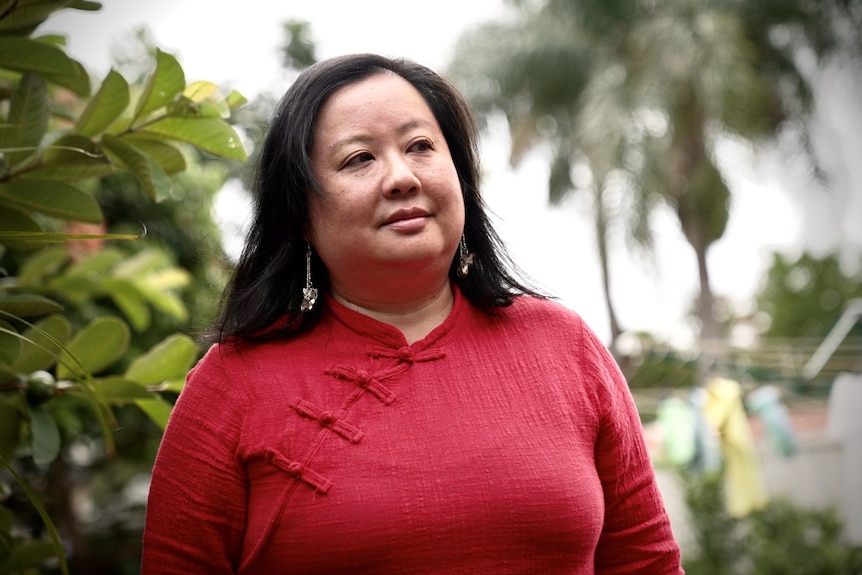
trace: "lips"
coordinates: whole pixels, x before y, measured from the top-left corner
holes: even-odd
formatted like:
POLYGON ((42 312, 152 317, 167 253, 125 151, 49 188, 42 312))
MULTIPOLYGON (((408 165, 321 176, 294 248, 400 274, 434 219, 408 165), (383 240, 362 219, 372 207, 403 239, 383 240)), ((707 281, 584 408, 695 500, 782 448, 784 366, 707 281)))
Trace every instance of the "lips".
POLYGON ((410 209, 404 209, 398 210, 392 214, 384 221, 384 225, 390 225, 407 220, 411 220, 419 218, 425 218, 429 215, 426 210, 419 208, 414 208, 410 209))

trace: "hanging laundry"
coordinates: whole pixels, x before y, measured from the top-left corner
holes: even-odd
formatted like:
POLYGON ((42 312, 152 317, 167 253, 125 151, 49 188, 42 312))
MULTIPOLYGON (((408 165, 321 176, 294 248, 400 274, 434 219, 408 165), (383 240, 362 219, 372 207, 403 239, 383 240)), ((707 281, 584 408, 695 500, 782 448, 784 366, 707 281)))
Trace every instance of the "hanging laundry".
POLYGON ((785 457, 789 457, 796 453, 797 447, 797 441, 787 409, 781 401, 778 387, 767 385, 750 392, 746 397, 745 404, 751 412, 757 416, 764 425, 766 431, 777 451, 785 457))
POLYGON ((717 377, 708 381, 704 387, 707 393, 705 407, 706 418, 718 433, 724 465, 724 480, 727 511, 732 517, 742 517, 765 506, 769 500, 753 436, 744 407, 740 384, 733 380, 717 377))
POLYGON ((695 447, 694 434, 695 416, 694 411, 690 403, 676 396, 671 396, 662 400, 657 407, 656 416, 656 422, 661 432, 662 444, 660 462, 676 466, 689 466, 695 455, 695 447))
POLYGON ((692 471, 700 473, 708 473, 720 471, 722 463, 721 446, 717 431, 706 416, 706 406, 708 399, 708 392, 702 387, 698 386, 691 390, 689 399, 694 417, 694 437, 695 453, 690 466, 692 471))

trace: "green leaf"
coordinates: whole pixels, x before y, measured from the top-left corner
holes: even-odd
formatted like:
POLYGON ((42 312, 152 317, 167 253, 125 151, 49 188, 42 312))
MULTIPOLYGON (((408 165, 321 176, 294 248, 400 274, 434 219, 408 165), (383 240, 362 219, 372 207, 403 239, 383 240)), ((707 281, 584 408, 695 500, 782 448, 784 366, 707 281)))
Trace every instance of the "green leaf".
POLYGON ((221 118, 226 119, 230 117, 230 109, 225 99, 221 94, 216 84, 206 81, 197 81, 188 85, 183 92, 182 97, 174 101, 168 108, 168 115, 199 118, 221 118))
POLYGON ((27 542, 18 544, 12 547, 10 555, 0 564, 0 573, 32 573, 47 561, 55 557, 57 552, 53 544, 48 541, 32 540, 27 542))
POLYGON ((52 416, 43 406, 30 409, 31 446, 33 459, 36 465, 48 465, 58 457, 61 449, 61 438, 58 426, 52 416))
POLYGON ((193 365, 199 351, 198 347, 191 338, 182 334, 175 334, 166 338, 146 353, 134 359, 125 372, 125 377, 144 385, 159 385, 166 381, 180 377, 184 377, 193 365))
POLYGON ((4 201, 21 208, 64 219, 94 223, 101 223, 103 219, 100 207, 94 198, 88 194, 73 186, 59 181, 27 179, 11 181, 0 184, 0 202, 4 201))
POLYGON ((30 373, 40 370, 48 370, 54 366, 61 351, 57 343, 64 345, 70 337, 72 332, 71 322, 64 316, 56 314, 47 317, 36 323, 36 328, 30 327, 22 334, 25 339, 22 344, 22 350, 16 361, 12 364, 12 368, 22 373, 30 373))
POLYGON ((95 319, 75 335, 66 347, 66 352, 57 368, 57 379, 70 379, 74 376, 69 366, 74 364, 69 356, 73 356, 79 365, 75 365, 75 379, 82 377, 87 374, 80 373, 81 367, 90 374, 96 374, 113 364, 121 358, 127 349, 130 341, 130 331, 128 325, 118 318, 111 316, 104 316, 95 319))
POLYGON ((153 273, 171 265, 171 261, 163 251, 156 249, 147 249, 137 253, 119 262, 114 270, 114 275, 118 277, 134 278, 153 273))
POLYGON ((12 97, 6 122, 0 126, 0 149, 10 170, 22 165, 37 154, 39 145, 47 129, 49 114, 49 107, 47 89, 44 81, 37 73, 25 73, 12 97))
POLYGON ((165 142, 142 133, 131 133, 122 135, 121 139, 156 161, 163 170, 168 174, 173 174, 181 172, 185 170, 187 166, 185 158, 182 152, 174 146, 165 142))
POLYGON ((39 244, 20 237, 10 237, 5 235, 13 232, 30 233, 43 233, 40 224, 27 213, 16 208, 0 204, 0 241, 8 248, 13 251, 30 251, 38 247, 39 244))
POLYGON ((0 384, 12 385, 20 383, 20 374, 12 369, 5 366, 0 365, 0 384))
MULTIPOLYGON (((0 504, 0 533, 9 533, 12 529, 15 523, 15 513, 8 508, 0 504)), ((6 495, 9 493, 8 486, 5 482, 0 487, 0 493, 6 495)), ((12 459, 6 457, 7 461, 12 459)))
POLYGON ((174 293, 162 290, 155 286, 144 282, 139 282, 137 285, 139 291, 153 307, 183 323, 188 320, 188 310, 181 298, 174 293))
MULTIPOLYGON (((7 473, 13 477, 20 487, 25 493, 42 520, 53 544, 54 556, 58 561, 60 570, 63 575, 69 575, 68 566, 65 555, 65 550, 61 541, 56 527, 41 501, 26 481, 15 469, 9 462, 4 459, 0 463, 7 473)), ((10 571, 5 571, 6 567, 5 561, 3 566, 4 572, 24 572, 24 567, 18 568, 15 564, 11 564, 10 571)))
POLYGON ((142 399, 135 402, 144 413, 149 416, 152 421, 157 424, 162 431, 166 428, 170 415, 172 406, 161 398, 155 398, 153 399, 142 399))
POLYGON ((248 101, 246 97, 236 90, 232 90, 226 98, 226 101, 231 110, 237 109, 239 107, 247 103, 248 101))
POLYGON ((76 124, 75 131, 82 136, 93 136, 99 134, 108 128, 125 110, 130 103, 129 87, 128 83, 122 75, 112 69, 102 83, 98 91, 89 103, 76 124))
POLYGON ((28 249, 43 247, 47 244, 58 243, 74 240, 86 240, 90 239, 113 240, 133 240, 140 239, 142 235, 130 234, 79 233, 47 232, 30 232, 8 231, 0 231, 0 242, 14 242, 26 245, 28 249))
POLYGON ((103 5, 99 2, 86 0, 74 0, 70 2, 68 7, 71 9, 76 9, 84 11, 97 11, 101 9, 103 5))
POLYGON ((5 318, 11 316, 19 318, 25 318, 41 316, 51 313, 62 311, 63 307, 56 302, 47 298, 38 295, 28 294, 15 294, 13 295, 0 295, 0 311, 5 318))
POLYGON ((208 81, 200 80, 188 84, 183 91, 182 95, 195 103, 200 103, 209 100, 219 100, 223 99, 219 94, 218 84, 208 81))
POLYGON ((178 377, 169 379, 164 382, 160 385, 160 390, 165 391, 170 391, 178 394, 182 392, 186 382, 186 378, 187 374, 185 374, 181 377, 178 377))
POLYGON ((0 319, 0 365, 8 366, 14 363, 19 356, 21 351, 22 343, 21 337, 17 333, 10 323, 0 319))
POLYGON ((139 292, 134 282, 121 278, 108 278, 101 282, 101 287, 122 312, 134 330, 139 333, 143 332, 149 328, 152 314, 146 301, 139 292))
POLYGON ((103 150, 90 138, 75 134, 67 134, 46 145, 42 160, 42 164, 53 165, 76 164, 84 162, 102 162, 106 160, 103 150))
MULTIPOLYGON (((31 36, 31 38, 40 42, 47 44, 56 46, 64 50, 67 45, 67 37, 61 34, 42 34, 38 36, 31 36)), ((0 13, 5 9, 0 3, 0 13)), ((14 0, 5 0, 7 3, 14 0)))
POLYGON ((128 143, 117 137, 106 134, 102 136, 102 144, 109 157, 115 162, 129 170, 152 199, 159 201, 168 195, 171 187, 171 181, 156 161, 143 152, 128 143))
MULTIPOLYGON (((27 38, 12 36, 0 36, 0 68, 24 72, 34 72, 43 76, 48 75, 71 75, 76 73, 76 62, 63 51, 55 46, 27 38)), ((6 29, 10 23, 11 17, 0 19, 0 31, 6 29)))
POLYGON ((23 173, 18 177, 23 180, 35 180, 69 182, 100 178, 111 175, 116 172, 116 167, 105 158, 101 161, 89 162, 83 162, 75 164, 54 165, 50 166, 42 165, 38 168, 23 173))
POLYGON ((244 161, 248 158, 245 149, 239 137, 232 127, 221 119, 213 118, 192 118, 166 117, 147 125, 140 132, 154 134, 165 138, 187 142, 205 151, 224 158, 240 161, 244 161))
POLYGON ((68 2, 61 0, 18 0, 13 2, 7 2, 8 6, 3 7, 4 18, 0 22, 3 26, 2 30, 8 34, 7 30, 23 35, 32 31, 43 22, 54 12, 66 7, 68 2))
MULTIPOLYGON (((66 353, 62 356, 63 366, 67 367, 73 365, 76 373, 83 374, 83 379, 79 382, 93 408, 98 420, 99 426, 102 432, 102 438, 105 443, 106 451, 110 457, 115 454, 115 443, 111 427, 116 427, 117 423, 112 410, 101 396, 92 376, 82 364, 73 356, 66 353)), ((52 538, 57 542, 57 537, 49 518, 39 511, 46 523, 46 527, 52 532, 52 538)), ((56 340, 54 344, 68 352, 68 348, 56 340)), ((39 500, 31 498, 34 506, 39 507, 39 500)), ((23 320, 25 324, 36 329, 38 327, 23 320)), ((26 484, 21 487, 27 489, 26 484)), ((128 333, 128 327, 125 332, 128 333)), ((115 318, 110 318, 119 321, 115 318)))
POLYGON ((90 301, 99 295, 98 278, 92 277, 73 276, 66 274, 49 279, 47 283, 47 288, 56 293, 61 293, 64 299, 79 307, 90 301))
POLYGON ((45 147, 40 167, 21 175, 22 178, 33 179, 58 180, 65 181, 98 178, 109 175, 115 171, 115 167, 109 162, 102 149, 90 139, 76 134, 66 134, 45 147))
POLYGON ((18 407, 0 398, 0 458, 7 461, 12 461, 15 457, 17 451, 20 434, 20 426, 22 414, 18 407))
POLYGON ((41 287, 49 277, 56 275, 69 260, 69 252, 63 247, 51 247, 53 248, 43 249, 27 258, 19 270, 19 282, 22 287, 41 287))
POLYGON ((98 251, 90 254, 84 258, 74 263, 66 272, 68 276, 90 277, 102 275, 123 262, 128 258, 128 255, 119 249, 112 247, 106 247, 98 251))
POLYGON ((80 97, 85 98, 89 96, 91 91, 90 77, 83 65, 78 62, 73 60, 73 70, 71 73, 57 74, 51 74, 47 73, 43 75, 46 81, 68 89, 80 97))
POLYGON ((183 288, 191 284, 192 280, 192 276, 187 270, 177 267, 172 267, 160 270, 142 279, 142 283, 154 289, 161 291, 183 288))
POLYGON ((155 72, 149 78, 139 101, 133 119, 139 119, 156 110, 165 106, 174 100, 182 91, 185 85, 185 77, 182 68, 174 57, 158 49, 156 56, 157 60, 155 72))
POLYGON ((154 398, 153 394, 140 384, 123 377, 109 377, 97 379, 96 382, 104 399, 109 403, 115 405, 122 405, 130 403, 137 400, 146 400, 154 398))

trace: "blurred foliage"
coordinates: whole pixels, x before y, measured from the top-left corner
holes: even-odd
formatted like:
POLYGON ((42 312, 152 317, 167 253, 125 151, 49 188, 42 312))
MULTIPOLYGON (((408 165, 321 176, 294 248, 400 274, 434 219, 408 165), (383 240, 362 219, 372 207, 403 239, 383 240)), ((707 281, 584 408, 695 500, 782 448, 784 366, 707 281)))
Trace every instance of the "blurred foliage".
MULTIPOLYGON (((764 284, 757 296, 757 308, 767 316, 768 327, 763 333, 764 337, 801 337, 824 338, 837 322, 849 301, 862 297, 862 253, 855 265, 855 271, 846 270, 837 253, 818 257, 806 252, 794 260, 780 254, 773 254, 773 259, 764 284)), ((862 337, 862 325, 858 325, 855 334, 862 337)))
MULTIPOLYGON (((240 165, 232 164, 230 175, 242 181, 246 192, 252 195, 256 188, 254 184, 255 170, 261 149, 253 144, 263 142, 271 116, 277 105, 277 98, 271 93, 263 92, 255 96, 247 105, 236 111, 231 120, 241 127, 250 146, 248 162, 240 165)), ((310 23, 300 20, 290 20, 282 24, 283 38, 278 48, 284 69, 289 75, 295 75, 317 62, 316 47, 313 42, 310 23)))
POLYGON ((726 511, 723 490, 724 483, 720 473, 686 473, 681 475, 685 486, 685 502, 690 515, 696 551, 694 556, 683 558, 683 567, 688 575, 727 575, 739 573, 737 565, 745 554, 744 538, 740 525, 740 520, 729 516, 726 511))
POLYGON ((686 491, 686 500, 694 533, 695 550, 691 555, 683 558, 683 566, 687 575, 859 575, 862 571, 862 547, 852 545, 843 539, 843 524, 833 509, 817 510, 803 509, 784 499, 773 500, 764 509, 754 512, 744 519, 728 516, 725 507, 721 473, 698 474, 685 472, 682 476, 686 491))
POLYGON ((665 390, 691 387, 697 383, 702 366, 698 364, 698 354, 682 352, 655 340, 650 334, 643 333, 635 336, 627 333, 627 337, 636 339, 636 347, 623 353, 618 351, 619 362, 631 389, 643 390, 653 388, 665 390))
POLYGON ((772 263, 756 295, 754 311, 742 317, 729 317, 731 329, 742 329, 755 335, 752 345, 730 349, 725 359, 728 369, 754 382, 778 382, 792 395, 823 398, 828 394, 833 378, 840 373, 852 373, 862 370, 862 326, 858 320, 837 344, 836 348, 823 365, 818 375, 812 379, 803 374, 805 367, 835 328, 843 315, 862 300, 862 261, 848 266, 836 253, 820 256, 804 253, 794 258, 774 253, 772 263))
POLYGON ((632 389, 639 390, 651 389, 668 391, 672 389, 697 385, 701 379, 699 374, 709 366, 747 385, 776 382, 795 396, 824 399, 835 375, 842 372, 855 372, 862 368, 862 326, 858 321, 825 366, 822 375, 814 381, 807 381, 802 373, 803 368, 837 323, 849 305, 862 299, 862 261, 849 266, 834 252, 819 257, 806 252, 796 258, 774 253, 772 263, 754 297, 754 312, 741 316, 727 314, 727 331, 744 330, 752 342, 744 346, 724 346, 719 353, 684 353, 656 341, 648 334, 638 334, 635 349, 627 354, 619 354, 621 364, 632 389))
POLYGON ((311 36, 310 24, 306 21, 290 20, 282 24, 285 41, 281 48, 282 64, 285 69, 298 71, 310 66, 316 62, 316 47, 311 36))
POLYGON ((212 198, 229 171, 224 161, 240 164, 248 157, 239 136, 228 120, 245 99, 235 91, 225 94, 209 81, 186 84, 184 72, 174 56, 152 48, 149 72, 131 82, 113 68, 94 89, 83 65, 65 54, 63 37, 35 35, 40 25, 59 9, 99 10, 99 2, 19 0, 0 9, 0 308, 0 557, 0 573, 79 572, 135 572, 139 567, 139 541, 148 474, 164 424, 189 368, 200 355, 190 316, 211 317, 227 264, 217 257, 219 239, 210 215, 212 198))
POLYGON ((754 144, 770 141, 787 129, 797 130, 815 165, 817 160, 810 142, 813 93, 808 65, 824 66, 836 57, 862 57, 862 1, 710 0, 548 0, 542 1, 510 0, 515 9, 510 19, 476 27, 460 39, 449 72, 485 121, 500 114, 508 121, 512 164, 517 164, 529 150, 539 147, 549 155, 549 199, 556 203, 573 192, 585 196, 592 213, 612 340, 622 334, 611 298, 608 258, 613 238, 626 236, 629 248, 649 256, 653 240, 651 215, 658 206, 668 207, 676 213, 683 233, 696 254, 700 284, 696 316, 702 340, 715 341, 724 335, 716 318, 706 256, 709 246, 723 236, 728 220, 730 191, 716 161, 716 141, 728 137, 754 144))

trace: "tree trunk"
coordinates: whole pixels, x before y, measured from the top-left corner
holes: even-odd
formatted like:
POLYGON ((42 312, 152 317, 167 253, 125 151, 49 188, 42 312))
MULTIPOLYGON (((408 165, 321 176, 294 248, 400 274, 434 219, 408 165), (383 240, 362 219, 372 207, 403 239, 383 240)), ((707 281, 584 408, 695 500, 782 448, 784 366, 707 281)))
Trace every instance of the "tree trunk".
POLYGON ((706 257, 707 249, 701 241, 700 245, 693 245, 696 255, 699 274, 699 294, 697 302, 697 313, 701 324, 699 338, 702 351, 714 357, 720 353, 722 334, 715 316, 714 309, 715 299, 711 288, 706 257))
POLYGON ((612 300, 610 285, 608 238, 608 224, 603 202, 603 196, 600 185, 594 194, 595 206, 595 217, 597 250, 599 255, 602 286, 608 317, 611 339, 609 348, 614 351, 616 341, 622 332, 612 300))
POLYGON ((683 234, 695 253, 697 262, 699 285, 699 291, 696 303, 696 312, 700 325, 698 341, 701 352, 715 359, 720 358, 723 352, 723 335, 715 314, 715 299, 711 286, 707 263, 707 251, 711 243, 706 237, 704 229, 696 218, 691 217, 694 212, 685 209, 685 204, 681 202, 677 207, 677 214, 683 230, 683 234))

